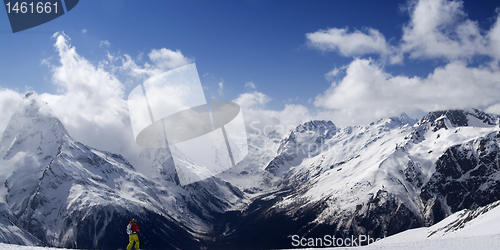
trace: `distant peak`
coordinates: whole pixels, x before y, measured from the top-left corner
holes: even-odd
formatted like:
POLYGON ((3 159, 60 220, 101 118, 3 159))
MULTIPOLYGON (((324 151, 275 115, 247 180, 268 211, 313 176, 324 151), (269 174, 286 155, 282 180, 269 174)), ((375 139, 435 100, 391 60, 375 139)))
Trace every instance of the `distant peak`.
POLYGON ((397 117, 395 118, 398 119, 403 125, 406 124, 407 124, 411 126, 414 125, 417 121, 417 120, 410 117, 405 113, 404 112, 402 113, 397 117))
POLYGON ((457 126, 467 126, 468 122, 467 115, 467 111, 463 110, 442 110, 440 111, 434 111, 430 112, 419 121, 419 124, 430 123, 432 124, 430 125, 435 125, 438 120, 442 119, 442 117, 446 117, 451 123, 452 125, 457 126))
POLYGON ((307 122, 306 122, 297 126, 295 130, 297 132, 311 131, 322 130, 326 130, 335 129, 337 128, 335 124, 332 121, 328 120, 329 121, 321 120, 312 120, 307 122))
POLYGON ((29 92, 24 96, 24 101, 19 108, 17 115, 19 115, 27 117, 32 117, 40 115, 52 117, 52 112, 51 110, 46 103, 41 102, 38 100, 36 92, 29 92))
POLYGON ((395 127, 403 126, 409 124, 407 125, 413 126, 417 121, 417 120, 410 117, 405 113, 402 113, 398 116, 397 116, 386 118, 379 119, 377 122, 374 122, 370 123, 370 126, 377 124, 384 124, 384 126, 395 127))
POLYGON ((36 97, 36 93, 29 94, 22 104, 18 106, 16 112, 12 115, 6 128, 2 135, 2 139, 0 141, 2 145, 13 140, 17 134, 31 134, 40 132, 40 131, 59 136, 69 135, 61 121, 57 118, 53 116, 51 111, 46 103, 40 103, 36 97))
POLYGON ((434 111, 430 112, 419 121, 417 124, 422 125, 429 122, 432 126, 437 126, 442 127, 443 125, 441 121, 446 118, 452 126, 459 127, 470 126, 471 119, 478 121, 484 125, 495 125, 497 119, 492 115, 486 113, 478 109, 470 109, 466 110, 458 109, 452 109, 446 110, 434 111))

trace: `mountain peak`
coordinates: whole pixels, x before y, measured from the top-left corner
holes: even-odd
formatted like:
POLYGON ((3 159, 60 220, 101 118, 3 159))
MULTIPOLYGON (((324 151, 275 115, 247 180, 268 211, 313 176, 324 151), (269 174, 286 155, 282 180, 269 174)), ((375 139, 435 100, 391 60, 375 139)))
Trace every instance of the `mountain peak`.
POLYGON ((370 123, 370 127, 376 124, 381 125, 385 127, 392 128, 396 128, 404 125, 408 125, 413 126, 416 122, 416 120, 410 117, 405 113, 403 113, 398 116, 397 116, 386 118, 379 119, 377 122, 374 122, 370 123))
POLYGON ((337 128, 335 124, 331 121, 319 120, 312 120, 307 122, 306 122, 299 125, 295 128, 295 131, 301 133, 307 131, 317 131, 334 130, 337 128))
POLYGON ((0 147, 6 155, 4 157, 18 150, 43 150, 43 145, 55 143, 59 144, 65 136, 69 137, 69 134, 60 120, 52 115, 50 110, 46 104, 41 104, 36 99, 35 94, 27 94, 23 103, 12 116, 4 132, 0 141, 0 147))
POLYGON ((436 131, 442 128, 448 128, 445 121, 449 121, 449 125, 456 127, 464 127, 468 126, 481 127, 486 127, 496 125, 498 117, 491 115, 487 114, 480 110, 476 109, 464 110, 456 109, 452 109, 448 110, 434 111, 430 112, 420 120, 417 124, 422 125, 428 123, 433 127, 435 127, 434 130, 436 131))
POLYGON ((397 117, 395 118, 398 119, 403 124, 407 124, 411 126, 413 126, 417 121, 417 120, 410 117, 405 113, 404 112, 397 117))

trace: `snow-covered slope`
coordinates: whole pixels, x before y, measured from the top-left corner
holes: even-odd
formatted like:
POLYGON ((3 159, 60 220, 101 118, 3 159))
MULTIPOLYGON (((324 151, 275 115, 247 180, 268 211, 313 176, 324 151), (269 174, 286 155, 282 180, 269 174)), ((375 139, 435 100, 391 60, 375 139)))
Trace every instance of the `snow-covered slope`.
POLYGON ((470 210, 464 209, 449 216, 445 219, 429 227, 411 229, 380 240, 368 246, 359 249, 390 249, 394 248, 415 249, 454 249, 458 248, 481 249, 498 249, 500 246, 500 229, 498 226, 500 222, 500 200, 487 205, 470 210))
MULTIPOLYGON (((345 247, 325 248, 322 249, 343 249, 378 250, 405 249, 413 250, 416 249, 445 250, 466 249, 486 249, 484 250, 497 249, 500 247, 500 229, 498 225, 500 222, 500 200, 485 206, 470 210, 466 209, 462 210, 451 215, 433 226, 411 229, 382 239, 378 239, 369 245, 359 246, 359 241, 355 243, 353 248, 351 241, 337 240, 337 245, 345 247), (345 243, 352 247, 346 247, 345 243)), ((299 237, 294 241, 294 245, 301 247, 314 246, 319 247, 332 246, 330 238, 326 237, 327 240, 306 239, 301 242, 299 237)), ((306 249, 315 249, 313 248, 303 248, 306 249)))
POLYGON ((386 245, 397 242, 406 243, 413 241, 419 241, 430 240, 443 241, 447 239, 453 239, 479 237, 483 237, 491 235, 500 235, 500 228, 498 228, 500 221, 500 201, 497 201, 485 206, 470 210, 468 209, 464 209, 449 216, 445 219, 433 225, 434 226, 413 229, 388 237, 372 245, 386 245))
MULTIPOLYGON (((384 237, 412 228, 433 224, 454 212, 464 208, 472 208, 485 204, 480 201, 486 197, 486 201, 498 200, 495 194, 487 194, 488 190, 500 184, 497 173, 500 168, 497 160, 499 153, 497 135, 499 130, 497 117, 486 114, 478 110, 451 110, 430 113, 415 124, 404 116, 380 120, 364 127, 358 126, 338 128, 330 122, 316 121, 303 124, 286 134, 280 142, 275 156, 264 169, 256 166, 253 170, 259 172, 263 180, 271 178, 271 188, 257 196, 245 211, 237 213, 239 223, 227 222, 234 227, 229 231, 229 241, 241 240, 247 248, 277 248, 290 246, 290 235, 320 236, 328 232, 340 237, 363 234, 375 237, 384 237), (468 184, 467 194, 472 197, 468 203, 453 201, 447 196, 449 191, 441 187, 449 185, 450 177, 468 184), (469 168, 460 167, 464 161, 450 161, 449 151, 457 147, 464 147, 462 156, 471 162, 469 168), (438 211, 436 200, 448 200, 446 209, 439 209, 441 218, 431 211, 438 211), (456 168, 460 175, 452 177, 443 169, 456 168), (480 185, 486 180, 488 184, 480 185)), ((457 197, 466 194, 464 190, 457 189, 457 197)))
POLYGON ((3 210, 0 222, 5 225, 0 234, 4 242, 12 242, 22 244, 39 244, 40 240, 48 245, 64 247, 96 248, 115 249, 128 241, 124 229, 130 218, 136 218, 140 223, 142 232, 150 238, 146 243, 149 248, 162 248, 170 246, 178 248, 201 247, 199 239, 210 233, 211 226, 208 222, 212 212, 221 212, 238 202, 240 194, 228 183, 217 180, 207 180, 188 187, 181 187, 177 184, 172 160, 167 151, 143 151, 144 162, 157 170, 156 178, 149 179, 139 172, 125 159, 120 155, 102 151, 84 145, 76 141, 69 135, 60 121, 54 117, 31 97, 27 96, 24 105, 12 118, 0 142, 0 182, 5 184, 0 187, 0 203, 3 210))

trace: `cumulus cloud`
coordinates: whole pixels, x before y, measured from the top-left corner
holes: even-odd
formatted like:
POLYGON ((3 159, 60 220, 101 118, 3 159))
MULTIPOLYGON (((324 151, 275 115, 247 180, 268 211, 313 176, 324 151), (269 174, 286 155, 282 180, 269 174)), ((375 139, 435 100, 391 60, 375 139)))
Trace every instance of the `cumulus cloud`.
POLYGON ((114 152, 120 152, 124 141, 127 137, 123 135, 128 132, 127 127, 129 122, 127 105, 123 99, 124 95, 124 88, 122 83, 112 74, 99 67, 95 66, 86 59, 78 54, 75 47, 71 46, 69 37, 60 32, 53 35, 56 39, 54 46, 60 58, 58 65, 50 65, 53 75, 52 80, 58 87, 58 94, 40 94, 39 98, 48 104, 55 116, 61 120, 72 136, 83 143, 102 149, 114 152))
POLYGON ((451 60, 459 58, 467 58, 478 54, 485 55, 489 55, 488 44, 488 36, 483 36, 477 22, 468 19, 463 8, 463 3, 458 1, 438 0, 421 0, 410 4, 409 9, 410 17, 410 21, 403 29, 403 35, 401 45, 402 52, 409 54, 410 58, 432 58, 441 57, 451 60))
POLYGON ((463 2, 446 0, 421 0, 417 1, 410 1, 407 9, 410 16, 409 22, 402 27, 403 35, 398 44, 391 45, 377 29, 367 28, 363 31, 356 30, 351 32, 346 28, 331 28, 306 34, 307 42, 311 47, 327 52, 332 51, 347 57, 358 56, 369 54, 379 54, 384 60, 388 59, 390 64, 402 63, 405 55, 412 59, 417 58, 427 59, 432 58, 440 58, 450 61, 458 59, 467 59, 479 55, 488 56, 497 63, 500 58, 500 28, 498 17, 494 26, 489 30, 481 30, 477 22, 469 19, 463 7, 463 2))
POLYGON ((325 78, 331 82, 331 86, 323 93, 315 97, 314 106, 325 109, 325 113, 347 124, 358 124, 383 117, 397 115, 402 112, 419 113, 442 109, 467 108, 481 108, 488 112, 500 113, 500 71, 498 65, 500 57, 500 22, 499 17, 489 30, 482 30, 475 21, 468 19, 462 1, 436 0, 410 1, 407 9, 411 19, 402 28, 403 34, 398 45, 390 45, 378 31, 369 28, 365 33, 359 31, 349 32, 345 29, 334 28, 306 34, 309 44, 322 51, 333 51, 345 56, 361 56, 374 53, 382 55, 379 59, 354 58, 352 62, 339 68, 335 68, 325 74, 325 78), (443 64, 437 67, 426 77, 395 75, 385 72, 384 65, 388 56, 391 63, 402 62, 404 57, 411 59, 444 59, 443 64), (491 60, 477 66, 470 63, 477 56, 485 56, 491 60))
POLYGON ((117 70, 126 75, 131 76, 135 78, 143 80, 154 76, 162 73, 168 70, 183 66, 194 62, 194 59, 186 57, 182 54, 180 50, 174 51, 164 48, 160 49, 152 49, 148 56, 151 62, 152 63, 146 62, 141 65, 137 63, 142 61, 143 53, 140 53, 137 58, 137 62, 130 55, 126 54, 116 56, 116 60, 121 62, 122 65, 114 66, 117 70))
POLYGON ((465 62, 455 61, 436 69, 425 78, 401 76, 394 76, 386 72, 372 60, 366 59, 354 59, 345 70, 346 74, 340 81, 332 83, 331 87, 324 93, 317 96, 313 105, 330 109, 341 110, 369 110, 380 116, 388 116, 411 110, 418 109, 427 111, 443 109, 464 108, 476 107, 486 109, 495 105, 500 101, 500 72, 489 68, 480 68, 468 67, 465 62))
POLYGON ((224 85, 223 79, 221 79, 218 83, 219 89, 218 87, 218 92, 221 97, 223 95, 223 91, 224 85))
POLYGON ((353 32, 348 32, 348 28, 333 28, 326 30, 321 30, 311 33, 307 33, 306 36, 311 46, 324 51, 336 51, 345 56, 355 56, 370 53, 387 54, 391 51, 386 41, 384 36, 377 30, 370 28, 363 32, 356 30, 353 32))
POLYGON ((240 106, 250 108, 254 108, 262 106, 269 102, 271 99, 266 95, 262 93, 255 91, 251 93, 244 93, 234 100, 234 102, 238 103, 240 106))
POLYGON ((155 63, 159 68, 164 69, 171 69, 183 66, 189 64, 193 62, 193 60, 184 56, 179 49, 175 51, 164 48, 158 50, 154 49, 148 54, 149 57, 151 61, 155 63))
POLYGON ((488 31, 487 35, 487 39, 489 43, 488 46, 490 55, 494 55, 495 59, 495 61, 491 64, 495 67, 498 67, 498 62, 500 59, 500 11, 496 17, 496 21, 492 28, 488 31))
POLYGON ((283 110, 272 110, 266 107, 266 104, 272 99, 261 92, 254 91, 254 92, 243 93, 233 101, 237 103, 241 106, 247 130, 250 133, 266 134, 273 130, 275 130, 281 133, 285 133, 299 124, 305 122, 314 118, 309 109, 301 105, 293 104, 287 104, 283 110))
MULTIPOLYGON (((119 79, 119 75, 128 81, 132 81, 134 85, 169 69, 185 65, 193 61, 183 56, 180 51, 171 51, 166 49, 152 50, 149 55, 151 62, 145 62, 139 65, 128 54, 106 54, 104 59, 98 63, 94 64, 79 54, 75 47, 71 45, 71 40, 65 33, 56 33, 52 36, 55 40, 54 47, 59 59, 58 63, 52 64, 52 60, 44 60, 42 65, 47 65, 52 73, 52 81, 57 87, 57 94, 44 93, 33 96, 42 103, 46 103, 52 114, 61 120, 72 137, 85 144, 99 149, 122 154, 143 173, 148 174, 149 169, 144 169, 137 156, 144 149, 135 144, 129 118, 127 101, 125 99, 125 86, 119 79)), ((0 129, 4 129, 10 117, 23 100, 23 95, 11 90, 5 89, 0 91, 0 129)), ((105 41, 102 45, 110 44, 105 41)))
POLYGON ((86 28, 85 30, 84 28, 81 32, 82 34, 86 34, 87 32, 86 28))
POLYGON ((101 40, 99 46, 100 47, 107 46, 105 47, 110 47, 110 42, 107 40, 101 40))
POLYGON ((327 73, 326 72, 325 77, 328 81, 332 81, 336 79, 336 77, 338 77, 341 72, 344 72, 347 67, 347 65, 345 65, 339 68, 336 67, 327 73))
POLYGON ((20 94, 12 90, 8 89, 0 89, 0 131, 4 131, 12 115, 16 112, 18 107, 22 104, 23 100, 23 96, 20 94))
POLYGON ((256 86, 254 82, 250 81, 246 82, 244 86, 248 89, 256 89, 256 86))

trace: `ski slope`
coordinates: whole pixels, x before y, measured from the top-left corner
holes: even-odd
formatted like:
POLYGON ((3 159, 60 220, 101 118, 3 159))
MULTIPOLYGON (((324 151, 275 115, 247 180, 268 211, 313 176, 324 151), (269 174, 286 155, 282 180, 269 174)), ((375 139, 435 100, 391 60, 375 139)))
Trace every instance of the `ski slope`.
POLYGON ((50 248, 44 247, 26 246, 16 245, 12 244, 0 243, 0 249, 5 250, 65 250, 61 248, 50 248))
MULTIPOLYGON (((348 249, 371 250, 379 250, 406 249, 415 250, 419 249, 438 250, 442 249, 446 250, 467 249, 485 249, 487 250, 500 248, 500 227, 498 227, 500 220, 500 200, 485 206, 472 210, 462 210, 451 215, 440 222, 432 226, 413 229, 405 231, 378 241, 367 246, 355 247, 327 248, 328 249, 348 249)), ((308 241, 304 240, 302 245, 306 245, 308 241)), ((319 247, 318 242, 316 240, 316 246, 319 247)), ((315 241, 310 241, 312 245, 315 241)), ((309 250, 314 248, 305 248, 309 250)))

